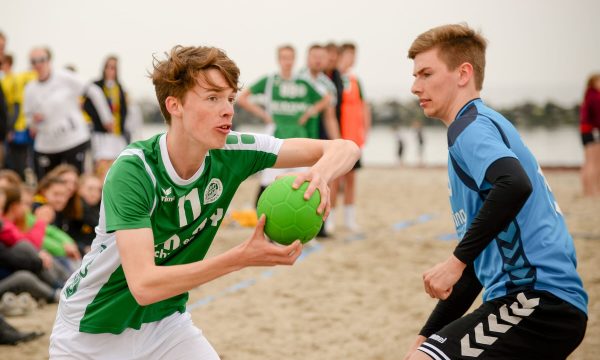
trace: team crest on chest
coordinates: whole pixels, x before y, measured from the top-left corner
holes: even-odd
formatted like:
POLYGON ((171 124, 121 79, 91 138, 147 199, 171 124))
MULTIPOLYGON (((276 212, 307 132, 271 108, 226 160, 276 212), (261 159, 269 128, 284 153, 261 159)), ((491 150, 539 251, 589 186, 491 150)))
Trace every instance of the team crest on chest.
POLYGON ((204 205, 209 204, 215 202, 221 195, 223 191, 223 187, 222 183, 220 179, 214 178, 212 179, 211 179, 205 190, 204 195, 204 205))

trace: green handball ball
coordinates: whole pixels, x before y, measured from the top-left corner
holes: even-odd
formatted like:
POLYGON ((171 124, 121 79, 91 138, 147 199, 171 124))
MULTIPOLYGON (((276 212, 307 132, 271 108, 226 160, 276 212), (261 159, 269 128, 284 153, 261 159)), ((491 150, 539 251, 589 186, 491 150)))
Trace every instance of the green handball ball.
POLYGON ((259 198, 257 206, 257 212, 259 219, 262 214, 266 214, 266 221, 264 231, 267 236, 272 240, 283 245, 289 245, 298 239, 304 244, 315 237, 321 228, 323 221, 322 216, 317 213, 317 209, 320 203, 320 194, 317 189, 308 201, 304 199, 304 194, 310 182, 305 182, 296 190, 291 187, 296 176, 285 176, 276 180, 266 188, 259 198))

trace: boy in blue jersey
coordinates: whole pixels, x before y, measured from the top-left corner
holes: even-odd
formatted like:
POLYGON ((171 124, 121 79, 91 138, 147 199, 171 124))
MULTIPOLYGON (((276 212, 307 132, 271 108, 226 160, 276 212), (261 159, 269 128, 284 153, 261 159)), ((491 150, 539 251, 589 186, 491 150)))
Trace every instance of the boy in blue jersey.
POLYGON ((575 249, 560 210, 536 160, 522 141, 517 131, 506 118, 485 105, 479 97, 484 78, 486 39, 465 25, 447 25, 432 29, 418 36, 409 50, 408 57, 414 60, 414 82, 412 89, 427 116, 440 119, 448 128, 449 159, 448 164, 450 199, 454 221, 460 241, 452 255, 423 274, 425 292, 440 300, 404 359, 564 359, 577 347, 584 337, 587 321, 587 296, 576 270, 575 249), (483 304, 473 312, 463 316, 483 288, 483 304))

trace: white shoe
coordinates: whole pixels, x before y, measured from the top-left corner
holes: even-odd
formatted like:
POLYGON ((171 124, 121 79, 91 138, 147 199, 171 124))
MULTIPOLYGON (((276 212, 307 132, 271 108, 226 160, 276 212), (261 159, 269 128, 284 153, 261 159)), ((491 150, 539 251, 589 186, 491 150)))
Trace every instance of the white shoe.
POLYGON ((325 220, 325 226, 324 224, 325 232, 326 234, 330 236, 335 232, 335 222, 331 215, 325 220))
POLYGON ((345 205, 344 208, 344 220, 346 229, 347 229, 352 232, 359 232, 360 228, 356 221, 355 210, 355 209, 354 205, 345 205))

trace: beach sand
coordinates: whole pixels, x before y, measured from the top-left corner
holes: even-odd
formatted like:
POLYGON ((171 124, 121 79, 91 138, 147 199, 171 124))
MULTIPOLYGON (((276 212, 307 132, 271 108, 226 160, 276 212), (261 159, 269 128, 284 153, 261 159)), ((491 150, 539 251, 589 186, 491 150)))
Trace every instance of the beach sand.
MULTIPOLYGON (((357 215, 365 236, 355 236, 344 231, 341 220, 341 210, 337 215, 338 224, 335 238, 307 243, 302 258, 293 267, 250 268, 228 275, 190 292, 189 308, 194 321, 213 345, 223 360, 336 359, 384 360, 401 359, 436 303, 423 292, 421 273, 448 257, 456 243, 448 200, 446 169, 390 168, 364 168, 358 174, 357 215)), ((577 171, 547 171, 546 177, 556 196, 575 240, 578 256, 578 268, 590 297, 588 329, 584 341, 569 359, 600 359, 600 200, 581 198, 579 175, 577 171)), ((20 329, 44 331, 47 335, 32 342, 15 346, 0 346, 0 359, 45 359, 56 306, 51 304, 27 316, 7 319, 20 329)), ((219 231, 208 256, 223 252, 250 236, 253 229, 224 225, 219 231)), ((230 209, 240 209, 254 201, 258 181, 253 178, 242 184, 230 209)))

